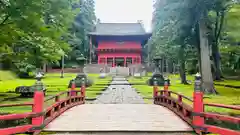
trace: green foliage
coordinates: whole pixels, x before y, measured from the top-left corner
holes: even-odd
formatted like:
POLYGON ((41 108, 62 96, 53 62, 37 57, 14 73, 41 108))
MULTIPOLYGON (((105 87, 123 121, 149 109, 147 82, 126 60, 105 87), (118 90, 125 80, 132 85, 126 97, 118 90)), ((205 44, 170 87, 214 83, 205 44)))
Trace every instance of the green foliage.
POLYGON ((238 73, 240 56, 238 51, 239 39, 240 39, 238 30, 240 26, 238 24, 240 17, 239 13, 240 11, 239 0, 214 0, 210 1, 206 0, 183 0, 185 1, 170 0, 166 1, 156 0, 154 7, 155 8, 153 16, 153 35, 147 45, 150 46, 150 57, 160 56, 171 61, 179 66, 182 80, 184 80, 184 72, 186 71, 192 74, 200 71, 210 78, 211 73, 206 74, 206 70, 201 71, 201 63, 206 63, 205 59, 201 59, 200 52, 205 53, 202 49, 200 40, 205 36, 199 36, 200 31, 204 31, 201 27, 199 30, 199 24, 200 20, 204 20, 206 22, 208 38, 205 38, 206 42, 209 46, 211 55, 210 59, 207 63, 212 66, 212 74, 214 75, 215 79, 221 77, 221 71, 225 72, 224 75, 229 74, 229 71, 233 71, 231 75, 238 73))
MULTIPOLYGON (((0 45, 0 62, 3 63, 3 67, 14 69, 17 73, 24 74, 29 72, 37 68, 41 68, 42 65, 48 63, 57 63, 61 58, 64 54, 68 54, 72 49, 74 50, 76 48, 71 48, 71 41, 75 41, 81 43, 79 40, 85 40, 87 37, 79 37, 75 36, 75 32, 72 32, 71 29, 75 21, 75 19, 79 14, 81 8, 85 9, 80 6, 76 6, 83 1, 75 0, 37 0, 39 1, 31 0, 24 1, 6 0, 1 0, 0 3, 0 45)), ((88 3, 84 5, 94 7, 93 3, 88 3)), ((85 29, 85 27, 80 27, 79 30, 85 29)), ((84 20, 86 16, 85 16, 80 19, 84 20)), ((92 8, 90 11, 94 11, 92 8)))
POLYGON ((89 50, 89 45, 88 32, 92 31, 94 28, 96 21, 95 11, 94 6, 95 8, 95 4, 94 0, 80 0, 78 4, 74 5, 77 7, 81 7, 81 11, 76 15, 75 20, 73 23, 70 31, 75 37, 75 39, 69 41, 70 45, 71 43, 72 52, 71 50, 68 54, 67 62, 65 63, 74 63, 78 65, 82 65, 83 64, 75 61, 79 61, 79 59, 87 58, 89 55, 88 56, 89 50))

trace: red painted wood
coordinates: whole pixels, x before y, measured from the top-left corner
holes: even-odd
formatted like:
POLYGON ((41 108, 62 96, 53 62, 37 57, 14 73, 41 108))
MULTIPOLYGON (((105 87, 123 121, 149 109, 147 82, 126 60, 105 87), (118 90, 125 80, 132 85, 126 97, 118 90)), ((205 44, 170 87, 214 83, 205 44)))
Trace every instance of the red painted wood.
MULTIPOLYGON (((229 129, 219 127, 215 126, 205 125, 204 120, 204 118, 213 118, 213 119, 225 121, 233 123, 238 124, 240 123, 240 118, 231 116, 217 114, 204 112, 203 96, 203 92, 195 92, 193 96, 194 97, 193 101, 193 108, 189 106, 184 103, 183 102, 182 98, 184 98, 190 101, 192 101, 192 99, 178 93, 170 91, 169 92, 173 94, 178 95, 178 98, 171 97, 171 95, 169 96, 165 96, 164 93, 168 91, 162 90, 160 95, 154 98, 154 103, 157 104, 162 105, 168 108, 174 112, 178 115, 184 120, 188 122, 190 124, 194 126, 203 127, 207 128, 208 132, 214 133, 222 135, 240 135, 240 132, 229 129), (193 118, 191 118, 191 112, 196 112, 194 113, 198 114, 202 116, 193 116, 193 118)), ((206 105, 216 107, 226 108, 235 110, 239 110, 239 106, 228 105, 216 104, 207 103, 206 105)), ((198 129, 195 131, 198 133, 203 132, 198 129)))
MULTIPOLYGON (((194 109, 190 106, 182 102, 183 103, 178 102, 178 99, 175 98, 170 96, 166 96, 162 94, 162 95, 156 97, 154 103, 155 101, 155 104, 161 105, 166 107, 175 113, 181 118, 189 124, 191 125, 192 124, 192 120, 190 115, 188 116, 184 116, 184 111, 183 111, 184 109, 186 114, 186 112, 191 113, 193 110, 194 109), (165 102, 165 100, 170 101, 172 102, 165 102), (175 106, 173 106, 174 103, 178 104, 175 106), (182 108, 181 110, 178 108, 182 108)), ((163 92, 165 91, 160 91, 163 92)))
POLYGON ((178 103, 182 103, 182 95, 178 95, 178 103))
POLYGON ((85 103, 85 98, 86 89, 85 85, 82 85, 81 88, 81 95, 84 99, 83 99, 85 103))
MULTIPOLYGON (((203 97, 203 92, 194 92, 193 95, 194 99, 193 106, 193 112, 195 113, 199 113, 204 112, 203 97)), ((199 116, 193 116, 193 125, 196 126, 200 126, 200 127, 204 125, 204 118, 199 116)))
MULTIPOLYGON (((35 113, 39 113, 43 112, 44 100, 44 95, 43 91, 35 91, 34 95, 34 99, 33 112, 35 113)), ((38 126, 42 125, 44 120, 44 116, 38 116, 40 117, 32 118, 32 123, 33 125, 38 126)))
POLYGON ((153 86, 153 98, 157 97, 158 95, 158 86, 153 86))
POLYGON ((126 58, 132 58, 132 64, 134 63, 141 63, 141 57, 142 47, 140 42, 129 41, 125 41, 121 44, 120 44, 115 41, 100 41, 98 44, 98 49, 97 47, 98 53, 98 64, 107 64, 107 58, 112 58, 113 60, 112 66, 114 67, 115 66, 115 62, 114 58, 121 57, 119 58, 124 58, 124 64, 126 67, 126 58), (106 50, 104 49, 113 50, 122 50, 126 52, 121 52, 99 51, 102 50, 106 50), (127 52, 129 50, 138 50, 138 51, 131 52, 133 51, 127 52), (135 62, 134 61, 135 58, 139 59, 135 62))
POLYGON ((1 115, 0 116, 0 120, 14 120, 18 119, 29 118, 31 114, 32 115, 36 113, 31 112, 29 113, 15 114, 1 115))
POLYGON ((164 93, 169 92, 171 92, 169 93, 179 96, 177 95, 181 95, 181 97, 192 102, 193 102, 193 99, 190 98, 179 93, 172 91, 168 90, 168 91, 163 90, 159 91, 164 93))
MULTIPOLYGON (((55 113, 50 117, 47 117, 44 121, 44 123, 48 124, 47 125, 52 121, 63 113, 67 110, 77 105, 85 104, 84 103, 81 99, 80 101, 70 104, 70 105, 59 109, 59 111, 55 113)), ((71 97, 74 98, 82 98, 82 96, 77 96, 75 97, 71 97)), ((59 106, 60 108, 60 103, 59 106)))
POLYGON ((128 58, 137 57, 141 57, 140 53, 133 53, 129 52, 128 54, 128 52, 122 53, 113 52, 110 52, 106 53, 99 53, 98 56, 100 58, 119 58, 117 57, 122 58, 127 57, 128 58))
POLYGON ((55 98, 55 102, 59 102, 60 99, 59 96, 56 96, 55 98))
POLYGON ((28 130, 34 126, 32 125, 26 125, 22 126, 18 126, 16 127, 6 128, 0 129, 0 135, 11 135, 19 133, 24 133, 28 131, 30 131, 28 130))
MULTIPOLYGON (((47 115, 46 114, 45 119, 44 121, 44 116, 41 116, 37 117, 33 115, 43 112, 44 95, 42 91, 36 91, 34 95, 34 103, 21 104, 7 105, 2 105, 3 107, 20 106, 26 106, 33 105, 33 112, 21 114, 14 114, 4 115, 0 116, 0 120, 13 120, 30 117, 35 117, 37 118, 32 118, 32 125, 19 126, 15 127, 0 129, 0 135, 7 135, 19 133, 24 133, 28 131, 34 126, 39 126, 44 123, 47 124, 53 120, 64 112, 68 109, 72 107, 77 105, 84 104, 84 97, 80 95, 81 96, 77 96, 65 97, 67 98, 59 102, 59 96, 64 94, 67 93, 71 92, 72 91, 63 92, 47 99, 44 101, 47 101, 51 99, 55 99, 56 103, 55 103, 48 108, 46 109, 47 115), (55 108, 58 107, 59 109, 58 111, 54 111, 54 107, 55 108), (62 106, 63 102, 66 105, 62 106), (73 100, 72 101, 72 102, 69 101, 73 100)), ((83 91, 77 90, 71 90, 77 93, 83 91)), ((33 133, 38 133, 41 131, 36 131, 33 133)))
POLYGON ((21 104, 23 103, 19 104, 4 104, 0 105, 0 107, 11 107, 24 106, 32 106, 34 104, 32 103, 27 103, 21 104))
POLYGON ((216 114, 212 113, 208 113, 204 112, 205 113, 201 113, 199 114, 203 114, 205 118, 212 118, 217 120, 226 121, 233 123, 240 124, 240 117, 235 117, 224 115, 216 114))
POLYGON ((231 109, 236 110, 240 110, 240 106, 232 105, 225 105, 221 104, 209 103, 205 103, 204 105, 208 106, 217 107, 231 109))
POLYGON ((115 41, 100 41, 98 45, 98 49, 142 49, 141 44, 140 42, 135 42, 131 41, 133 42, 129 41, 125 41, 121 44, 119 44, 115 41))
POLYGON ((204 127, 205 127, 208 129, 208 133, 209 132, 222 135, 240 135, 240 131, 237 131, 223 128, 209 125, 205 125, 204 127))
POLYGON ((165 94, 166 96, 170 96, 168 95, 169 91, 168 93, 168 88, 169 86, 165 84, 164 83, 164 88, 165 94))
POLYGON ((71 90, 71 96, 75 96, 76 94, 76 92, 74 91, 76 88, 76 87, 75 83, 72 83, 71 90))

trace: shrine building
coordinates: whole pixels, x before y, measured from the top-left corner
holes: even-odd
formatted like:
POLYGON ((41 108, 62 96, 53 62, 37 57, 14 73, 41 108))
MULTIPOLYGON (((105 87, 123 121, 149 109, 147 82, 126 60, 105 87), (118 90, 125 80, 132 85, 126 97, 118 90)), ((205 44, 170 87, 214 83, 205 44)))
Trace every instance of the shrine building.
MULTIPOLYGON (((126 67, 130 64, 141 64, 143 59, 143 48, 144 46, 147 42, 151 35, 151 33, 147 33, 143 27, 141 23, 100 23, 98 24, 97 24, 94 32, 91 32, 87 35, 89 35, 90 43, 90 52, 95 51, 96 53, 97 58, 97 63, 100 64, 105 64, 112 65, 113 67, 117 66, 126 67)), ((92 59, 91 57, 89 58, 92 59)), ((91 52, 90 55, 91 56, 91 52)))

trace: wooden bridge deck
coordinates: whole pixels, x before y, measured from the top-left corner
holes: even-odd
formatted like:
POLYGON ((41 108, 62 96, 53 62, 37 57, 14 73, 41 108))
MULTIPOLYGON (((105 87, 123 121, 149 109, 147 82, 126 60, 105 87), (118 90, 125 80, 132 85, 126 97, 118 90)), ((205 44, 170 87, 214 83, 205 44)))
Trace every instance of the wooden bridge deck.
POLYGON ((70 109, 64 113, 48 125, 43 131, 64 132, 82 132, 89 131, 87 132, 102 131, 141 131, 146 132, 150 131, 161 132, 166 132, 177 131, 182 132, 193 131, 193 129, 187 124, 172 112, 166 108, 157 105, 143 104, 84 104, 86 105, 81 105, 70 109))

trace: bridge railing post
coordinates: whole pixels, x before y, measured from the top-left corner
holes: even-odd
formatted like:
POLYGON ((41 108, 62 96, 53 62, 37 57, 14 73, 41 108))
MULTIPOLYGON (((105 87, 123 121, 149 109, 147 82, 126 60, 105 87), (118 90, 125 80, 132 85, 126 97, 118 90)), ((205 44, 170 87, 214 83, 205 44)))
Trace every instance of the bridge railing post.
POLYGON ((158 94, 158 85, 157 87, 158 83, 157 85, 157 79, 155 77, 153 80, 153 86, 154 84, 153 89, 153 97, 154 101, 156 96, 157 98, 158 94))
MULTIPOLYGON (((39 80, 41 79, 37 80, 36 84, 35 85, 35 90, 34 94, 33 103, 32 111, 33 113, 37 113, 39 114, 43 113, 44 99, 43 85, 41 81, 39 80)), ((37 126, 41 126, 43 124, 44 120, 44 116, 42 115, 34 118, 32 118, 32 125, 37 126)))
MULTIPOLYGON (((195 79, 194 91, 193 96, 193 115, 194 113, 193 118, 193 126, 197 128, 202 128, 200 127, 204 126, 205 122, 204 123, 204 118, 197 114, 204 112, 204 111, 203 94, 201 84, 202 86, 201 80, 201 76, 200 74, 196 74, 195 79)), ((199 130, 195 130, 199 133, 202 131, 199 130)))
POLYGON ((70 95, 72 96, 76 96, 76 91, 75 93, 76 85, 75 80, 72 80, 71 90, 70 95))
POLYGON ((182 95, 180 93, 178 96, 178 102, 181 103, 182 103, 182 95))
POLYGON ((164 82, 164 89, 165 93, 164 91, 165 95, 166 96, 170 96, 170 93, 167 91, 169 90, 168 81, 166 79, 164 82))
POLYGON ((83 100, 85 103, 85 97, 86 89, 85 82, 85 78, 82 78, 81 92, 81 96, 83 96, 83 100))

